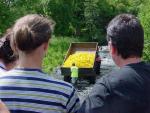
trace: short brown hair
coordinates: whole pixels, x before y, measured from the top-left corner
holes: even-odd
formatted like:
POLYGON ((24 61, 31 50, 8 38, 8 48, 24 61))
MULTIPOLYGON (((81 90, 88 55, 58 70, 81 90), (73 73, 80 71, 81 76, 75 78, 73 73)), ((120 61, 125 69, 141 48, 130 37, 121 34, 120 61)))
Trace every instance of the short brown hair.
POLYGON ((37 14, 31 14, 24 16, 17 20, 13 28, 13 36, 12 45, 16 47, 14 48, 18 48, 18 49, 27 53, 30 52, 38 47, 43 43, 48 41, 51 37, 52 33, 52 31, 54 24, 55 24, 53 20, 47 19, 47 18, 37 14))

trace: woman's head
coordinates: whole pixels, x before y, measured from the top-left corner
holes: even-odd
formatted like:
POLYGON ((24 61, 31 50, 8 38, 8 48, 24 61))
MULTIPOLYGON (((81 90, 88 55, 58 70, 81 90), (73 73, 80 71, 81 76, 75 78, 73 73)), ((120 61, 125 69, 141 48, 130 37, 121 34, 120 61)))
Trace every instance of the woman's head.
POLYGON ((0 40, 0 56, 1 62, 2 60, 6 67, 8 67, 6 65, 13 63, 17 60, 17 56, 15 55, 14 54, 14 53, 10 45, 10 38, 12 37, 12 33, 10 29, 0 40))
POLYGON ((52 29, 54 25, 54 23, 53 21, 46 18, 42 16, 35 14, 31 14, 24 16, 17 20, 13 28, 13 33, 12 44, 13 48, 14 48, 26 53, 30 53, 31 52, 37 48, 41 45, 46 42, 48 42, 51 37, 52 33, 52 29))

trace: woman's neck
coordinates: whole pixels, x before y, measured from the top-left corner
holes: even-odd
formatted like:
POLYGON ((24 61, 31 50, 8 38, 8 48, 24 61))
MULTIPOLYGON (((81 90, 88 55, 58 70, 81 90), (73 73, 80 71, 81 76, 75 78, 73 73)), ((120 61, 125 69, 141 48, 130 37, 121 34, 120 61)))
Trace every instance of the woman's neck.
POLYGON ((18 51, 19 57, 18 66, 16 67, 25 68, 33 68, 42 69, 42 62, 45 55, 45 53, 47 49, 46 47, 49 47, 47 46, 48 44, 49 43, 44 44, 46 43, 43 44, 31 52, 30 53, 26 53, 21 51, 18 51))
POLYGON ((42 56, 35 54, 21 54, 19 58, 18 65, 17 67, 20 68, 34 68, 41 69, 42 67, 42 56))

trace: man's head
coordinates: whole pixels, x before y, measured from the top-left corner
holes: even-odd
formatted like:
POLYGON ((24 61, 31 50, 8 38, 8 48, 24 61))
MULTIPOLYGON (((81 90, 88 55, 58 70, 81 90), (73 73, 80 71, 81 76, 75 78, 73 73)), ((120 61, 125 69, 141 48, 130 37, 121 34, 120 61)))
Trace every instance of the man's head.
POLYGON ((72 63, 72 66, 75 66, 75 63, 72 63))
POLYGON ((108 25, 107 30, 107 38, 108 42, 112 44, 112 46, 116 49, 117 53, 117 55, 121 56, 122 59, 125 59, 135 57, 141 58, 142 57, 144 42, 144 32, 139 20, 134 16, 130 14, 121 14, 112 19, 108 25))

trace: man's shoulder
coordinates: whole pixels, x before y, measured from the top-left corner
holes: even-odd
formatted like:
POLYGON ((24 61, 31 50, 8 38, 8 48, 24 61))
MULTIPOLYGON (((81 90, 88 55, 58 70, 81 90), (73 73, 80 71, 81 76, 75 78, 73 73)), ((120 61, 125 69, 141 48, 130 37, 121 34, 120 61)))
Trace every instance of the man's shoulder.
POLYGON ((106 75, 108 79, 115 78, 118 80, 119 79, 125 79, 129 77, 129 78, 134 76, 135 75, 139 74, 136 72, 136 68, 137 69, 141 70, 140 69, 142 70, 142 68, 148 68, 150 70, 149 68, 150 68, 150 64, 149 67, 148 66, 135 64, 136 65, 128 65, 121 67, 123 68, 116 69, 112 71, 108 74, 106 75))
POLYGON ((111 71, 110 73, 102 77, 99 81, 99 83, 102 83, 111 88, 118 87, 118 86, 120 87, 124 85, 139 85, 139 83, 143 83, 148 73, 150 73, 150 65, 148 64, 141 64, 143 65, 139 64, 141 65, 137 64, 133 64, 135 65, 129 65, 122 67, 122 68, 111 71))
POLYGON ((109 77, 106 77, 110 80, 108 81, 115 81, 113 82, 117 81, 115 82, 121 81, 132 80, 130 79, 135 77, 133 76, 136 76, 137 73, 135 71, 132 67, 128 66, 125 66, 121 68, 113 71, 111 72, 107 75, 109 77))
POLYGON ((130 67, 134 69, 137 69, 143 71, 143 70, 146 71, 150 71, 150 63, 142 62, 138 62, 140 63, 130 64, 127 66, 130 67))
POLYGON ((79 68, 76 66, 71 66, 74 68, 79 68))
POLYGON ((132 69, 133 68, 127 67, 122 67, 124 68, 116 69, 112 71, 106 75, 105 75, 99 79, 97 83, 104 84, 109 87, 114 86, 120 84, 121 81, 122 83, 125 82, 130 82, 128 81, 133 79, 130 79, 134 77, 130 76, 134 73, 132 69))

